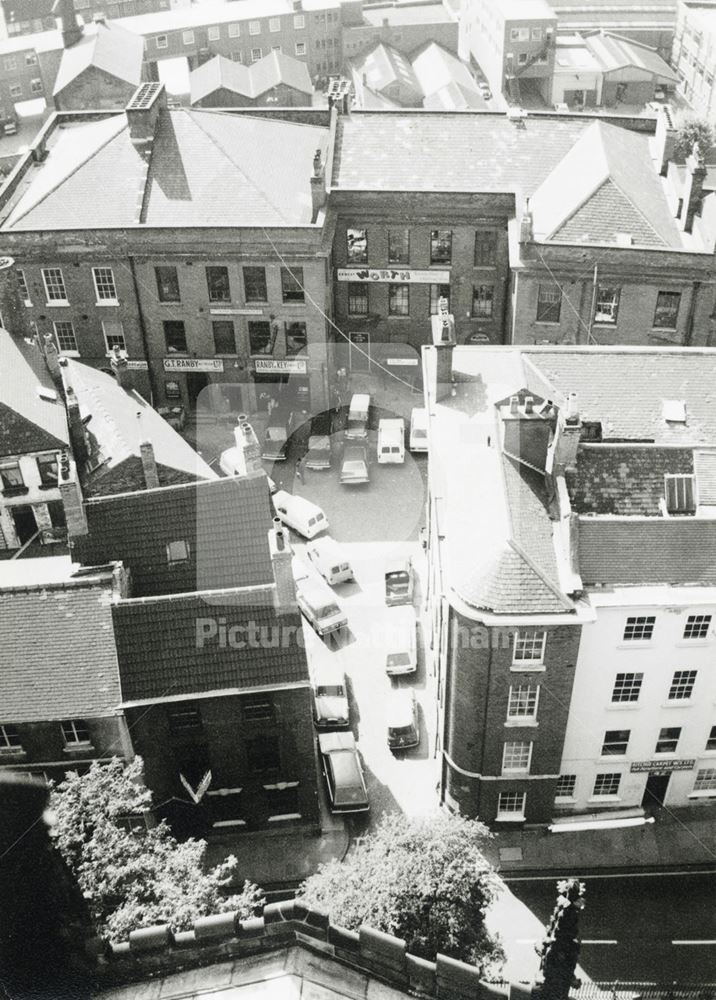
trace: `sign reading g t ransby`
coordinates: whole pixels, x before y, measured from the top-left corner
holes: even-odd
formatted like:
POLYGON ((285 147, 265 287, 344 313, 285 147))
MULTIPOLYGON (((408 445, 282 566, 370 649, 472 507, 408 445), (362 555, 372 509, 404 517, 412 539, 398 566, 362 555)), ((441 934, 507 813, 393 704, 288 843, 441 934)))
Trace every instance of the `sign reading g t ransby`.
POLYGON ((165 372, 224 372, 224 364, 223 359, 212 358, 208 359, 194 358, 166 358, 162 361, 165 372))
POLYGON ((673 771, 684 770, 692 770, 696 763, 695 759, 686 759, 666 760, 655 759, 651 760, 632 762, 630 766, 630 772, 669 773, 673 771))

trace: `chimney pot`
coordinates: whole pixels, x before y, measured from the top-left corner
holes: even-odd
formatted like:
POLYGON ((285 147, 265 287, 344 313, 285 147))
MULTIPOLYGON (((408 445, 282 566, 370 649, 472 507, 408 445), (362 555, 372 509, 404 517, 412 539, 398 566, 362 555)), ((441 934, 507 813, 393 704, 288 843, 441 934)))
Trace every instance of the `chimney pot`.
MULTIPOLYGON (((140 453, 145 483, 146 489, 154 489, 160 486, 156 461, 153 445, 149 439, 144 439, 140 441, 140 453)), ((141 431, 141 412, 137 412, 137 418, 140 423, 140 433, 141 431)))
POLYGON ((292 550, 281 521, 274 517, 273 522, 274 526, 269 532, 269 543, 275 586, 275 595, 276 607, 279 612, 295 609, 296 604, 296 592, 292 561, 292 550))
POLYGON ((510 415, 517 415, 519 411, 519 396, 514 395, 510 397, 510 415))
POLYGON ((525 414, 532 414, 534 406, 534 398, 530 396, 526 396, 524 402, 524 410, 525 414))

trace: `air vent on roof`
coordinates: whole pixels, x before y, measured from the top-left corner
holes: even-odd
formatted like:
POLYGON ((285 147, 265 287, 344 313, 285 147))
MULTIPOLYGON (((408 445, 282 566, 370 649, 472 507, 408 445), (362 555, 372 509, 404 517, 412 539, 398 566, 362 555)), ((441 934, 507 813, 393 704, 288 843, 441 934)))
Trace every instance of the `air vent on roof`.
POLYGON ((623 247, 627 247, 632 246, 633 242, 633 238, 630 233, 620 232, 615 233, 615 240, 617 245, 623 247))
POLYGON ((675 423, 686 423, 687 419, 685 401, 681 400, 664 400, 663 405, 663 419, 668 422, 675 423))
POLYGON ((38 385, 36 388, 37 395, 42 399, 48 401, 56 402, 58 398, 57 394, 54 390, 38 385))
POLYGON ((135 92, 131 100, 125 110, 143 110, 149 107, 162 87, 162 84, 157 82, 143 83, 135 92))

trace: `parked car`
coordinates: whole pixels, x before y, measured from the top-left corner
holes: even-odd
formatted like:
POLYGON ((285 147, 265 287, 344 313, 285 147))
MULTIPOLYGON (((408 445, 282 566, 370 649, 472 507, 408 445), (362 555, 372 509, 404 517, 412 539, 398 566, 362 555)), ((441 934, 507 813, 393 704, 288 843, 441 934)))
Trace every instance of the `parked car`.
POLYGON ((308 539, 312 539, 315 535, 328 528, 328 521, 320 507, 302 497, 291 494, 283 490, 278 490, 272 497, 273 504, 277 515, 283 523, 308 539))
POLYGON ((345 448, 340 475, 340 482, 344 485, 356 485, 368 483, 369 479, 368 461, 366 448, 361 445, 352 445, 345 448))
POLYGON ((366 394, 354 394, 351 399, 345 432, 346 439, 354 439, 361 440, 366 438, 368 433, 368 425, 370 409, 370 395, 366 394))
POLYGON ((414 572, 411 559, 407 558, 394 560, 387 565, 384 572, 385 594, 386 604, 390 606, 408 604, 412 604, 414 587, 414 572))
POLYGON ((310 435, 308 443, 308 449, 305 460, 305 464, 306 468, 319 471, 329 469, 331 465, 331 440, 329 436, 325 435, 310 435))
POLYGON ((427 411, 423 408, 414 408, 411 412, 409 436, 409 447, 411 452, 428 452, 427 427, 427 411))
POLYGON ((390 463, 401 464, 404 460, 405 424, 403 419, 384 418, 379 421, 378 432, 377 459, 380 464, 390 463))
POLYGON ((344 675, 337 671, 323 669, 314 677, 313 688, 314 712, 314 721, 317 729, 330 729, 343 728, 349 726, 349 708, 344 675))
POLYGON ((322 767, 326 781, 331 811, 337 813, 367 812, 370 808, 364 776, 352 732, 334 732, 319 734, 319 745, 322 767))
POLYGON ((387 642, 386 663, 386 673, 390 676, 394 676, 415 673, 417 664, 417 635, 418 623, 415 611, 412 606, 401 606, 391 609, 387 616, 386 625, 387 642))
POLYGON ((390 750, 402 750, 412 748, 419 745, 420 735, 418 712, 414 691, 410 688, 399 688, 390 690, 386 700, 387 740, 390 750))
POLYGON ((320 578, 309 578, 297 584, 297 602, 300 610, 317 633, 322 636, 339 630, 347 625, 347 617, 338 604, 333 593, 320 578))
POLYGON ((2 133, 5 135, 15 135, 18 131, 18 120, 14 117, 10 117, 2 121, 2 133))
POLYGON ((483 99, 487 100, 491 99, 492 96, 490 88, 486 81, 478 81, 478 89, 483 99))
POLYGON ((261 456, 263 460, 276 462, 285 460, 288 435, 285 426, 281 425, 269 425, 265 433, 261 456))
POLYGON ((307 548, 308 557, 321 575, 331 586, 354 579, 353 571, 346 555, 339 543, 328 535, 310 542, 307 548))

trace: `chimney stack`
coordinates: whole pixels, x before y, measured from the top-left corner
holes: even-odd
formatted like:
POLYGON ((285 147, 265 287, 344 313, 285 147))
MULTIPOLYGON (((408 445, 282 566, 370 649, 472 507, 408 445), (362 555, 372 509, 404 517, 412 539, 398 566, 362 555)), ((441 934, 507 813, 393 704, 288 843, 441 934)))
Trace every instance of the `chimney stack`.
POLYGON ((126 390, 131 389, 128 362, 126 356, 117 345, 114 346, 110 362, 110 366, 119 387, 126 390))
POLYGON ((70 441, 75 460, 81 466, 86 462, 89 455, 84 425, 82 421, 78 399, 71 385, 66 383, 65 390, 65 401, 70 441))
POLYGON ((74 5, 74 0, 55 0, 52 11, 59 14, 62 26, 62 35, 64 48, 68 49, 80 41, 83 35, 83 29, 79 22, 74 5))
POLYGON ((58 483, 65 514, 68 536, 70 540, 75 537, 88 535, 88 527, 81 488, 78 480, 76 463, 71 459, 68 452, 64 451, 60 457, 58 472, 58 483))
POLYGON ((160 112, 167 107, 167 99, 164 84, 156 82, 141 83, 125 108, 131 140, 135 147, 144 147, 153 141, 156 125, 160 112))
POLYGON ((326 191, 325 170, 321 150, 317 149, 314 156, 313 163, 313 173, 311 181, 312 217, 311 221, 315 222, 319 211, 326 201, 326 191))
POLYGON ((50 333, 46 333, 41 339, 38 334, 37 340, 40 341, 39 345, 45 359, 51 377, 58 387, 63 388, 61 368, 59 355, 54 337, 50 333))
POLYGON ((453 394, 453 352, 456 344, 454 316, 448 312, 447 298, 441 297, 438 303, 438 315, 431 316, 432 334, 435 353, 435 399, 438 401, 453 394))
POLYGON ((516 394, 510 397, 510 415, 517 416, 519 412, 519 398, 516 394))
POLYGON ((520 221, 519 244, 531 243, 533 240, 533 219, 529 204, 529 199, 526 199, 524 209, 520 221))
POLYGON ((524 413, 527 415, 532 415, 534 408, 534 399, 531 395, 524 398, 524 413))
POLYGON ((683 194, 682 225, 685 233, 692 233, 694 218, 700 213, 703 196, 703 185, 707 174, 707 170, 704 158, 700 150, 698 142, 694 142, 692 153, 686 160, 686 173, 683 194))
POLYGON ((552 455, 551 470, 554 475, 563 474, 566 469, 575 469, 577 462, 577 457, 582 427, 577 402, 577 394, 573 392, 568 394, 565 406, 558 414, 554 437, 551 448, 552 455))
POLYGON ((273 527, 269 531, 269 546, 273 572, 276 589, 275 594, 276 607, 279 612, 296 609, 296 592, 292 564, 293 555, 287 531, 282 524, 279 518, 273 518, 273 527))
POLYGON ((658 114, 653 145, 656 167, 661 176, 666 176, 668 171, 668 163, 672 160, 676 141, 677 131, 674 124, 672 108, 668 105, 661 105, 658 114))
POLYGON ((146 489, 157 489, 160 485, 156 461, 152 441, 141 436, 141 412, 137 412, 137 417, 140 427, 140 453, 146 489))
POLYGON ((261 449, 254 431, 245 414, 239 414, 239 422, 234 430, 234 434, 237 448, 242 457, 243 467, 240 475, 248 475, 263 471, 263 466, 261 460, 261 449))

